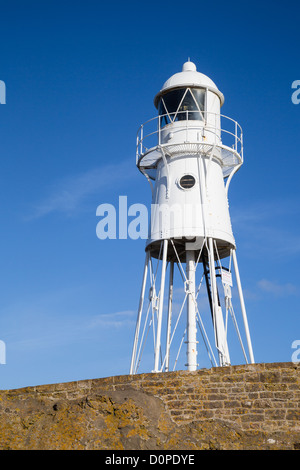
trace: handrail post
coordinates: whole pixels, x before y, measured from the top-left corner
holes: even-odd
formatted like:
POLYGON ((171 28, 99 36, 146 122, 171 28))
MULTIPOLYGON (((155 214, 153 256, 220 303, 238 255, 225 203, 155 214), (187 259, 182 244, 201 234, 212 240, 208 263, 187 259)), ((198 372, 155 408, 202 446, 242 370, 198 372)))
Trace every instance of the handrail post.
POLYGON ((237 153, 238 148, 237 150, 237 121, 235 121, 235 150, 237 153))
POLYGON ((161 144, 161 118, 159 114, 158 119, 158 129, 159 135, 158 142, 160 146, 161 144))
POLYGON ((139 133, 137 134, 136 149, 136 164, 138 163, 139 147, 139 133))
POLYGON ((244 159, 243 158, 243 133, 241 129, 241 151, 242 163, 244 159))
POLYGON ((142 153, 143 146, 143 142, 142 144, 143 140, 143 124, 141 127, 141 132, 140 147, 140 155, 142 155, 143 151, 142 153))

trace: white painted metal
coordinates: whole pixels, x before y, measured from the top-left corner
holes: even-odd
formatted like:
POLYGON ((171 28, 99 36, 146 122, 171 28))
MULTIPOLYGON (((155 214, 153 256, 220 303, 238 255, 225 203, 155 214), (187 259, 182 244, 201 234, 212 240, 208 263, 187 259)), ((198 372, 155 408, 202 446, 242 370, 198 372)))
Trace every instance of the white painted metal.
POLYGON ((215 262, 213 240, 212 238, 208 238, 209 250, 209 263, 210 275, 212 290, 212 294, 213 316, 215 335, 216 341, 216 345, 219 355, 220 366, 230 365, 230 361, 228 348, 221 306, 219 305, 217 288, 215 266, 215 262))
POLYGON ((188 296, 187 297, 187 371, 197 371, 197 339, 196 316, 196 301, 195 268, 195 252, 189 249, 186 253, 187 292, 188 296))
POLYGON ((169 371, 170 351, 171 334, 172 314, 173 290, 174 270, 174 263, 175 262, 171 261, 170 266, 170 272, 169 289, 168 310, 167 330, 166 341, 166 348, 165 367, 165 371, 169 371))
POLYGON ((141 126, 138 133, 136 158, 137 166, 150 182, 152 191, 151 222, 146 248, 146 258, 130 370, 131 374, 137 373, 148 334, 153 329, 154 366, 153 372, 171 371, 171 350, 185 304, 187 311, 187 318, 175 361, 174 369, 184 340, 186 344, 187 366, 188 371, 197 371, 198 363, 197 323, 212 365, 216 365, 213 347, 204 324, 204 317, 199 310, 198 297, 200 285, 196 290, 197 270, 204 277, 211 314, 214 340, 220 367, 231 364, 227 337, 229 312, 239 338, 246 361, 246 356, 231 300, 231 286, 233 282, 231 274, 231 261, 232 257, 250 359, 253 364, 254 359, 241 283, 236 256, 236 246, 232 230, 228 202, 228 188, 233 176, 243 164, 243 131, 236 121, 221 114, 224 97, 212 80, 196 70, 196 65, 189 61, 183 65, 182 71, 168 79, 153 101, 159 110, 159 115, 141 126), (179 314, 174 314, 174 264, 178 266, 184 289, 184 297, 179 314), (150 282, 149 301, 143 330, 140 334, 147 278, 150 282), (166 318, 164 316, 164 291, 168 266, 169 270, 169 286, 166 318), (220 298, 218 275, 223 285, 223 305, 220 298), (160 271, 160 287, 157 296, 156 281, 160 271), (220 264, 230 256, 228 269, 220 264), (161 339, 164 326, 166 343, 164 348, 161 339), (187 177, 190 183, 185 187, 182 177, 187 177), (157 269, 153 270, 153 259, 157 259, 157 269), (225 303, 225 321, 221 309, 225 303))
POLYGON ((146 285, 148 269, 149 257, 150 253, 146 252, 145 262, 144 269, 142 285, 139 304, 138 315, 136 325, 136 326, 133 349, 132 354, 130 370, 130 374, 133 374, 134 371, 134 367, 136 359, 138 341, 140 329, 141 319, 143 306, 144 302, 144 298, 146 285))
POLYGON ((249 328, 244 299, 241 283, 240 277, 237 260, 236 254, 236 250, 232 250, 232 255, 234 266, 237 284, 239 295, 241 306, 242 313, 243 317, 244 325, 247 341, 249 353, 251 363, 255 363, 252 345, 249 328))
POLYGON ((168 241, 166 238, 163 242, 163 254, 162 261, 161 280, 159 298, 158 317, 158 321, 156 338, 155 351, 154 368, 154 372, 160 372, 159 366, 159 362, 161 343, 161 333, 162 319, 163 305, 164 297, 165 279, 167 259, 168 241))
POLYGON ((215 83, 207 76, 197 71, 196 65, 193 62, 189 61, 183 64, 182 71, 171 76, 164 84, 161 90, 156 96, 153 103, 157 106, 158 100, 162 93, 168 90, 180 87, 184 87, 195 86, 203 88, 206 88, 219 96, 221 107, 224 103, 224 96, 218 89, 215 83))
POLYGON ((195 120, 191 120, 190 112, 186 111, 181 111, 175 113, 160 115, 145 122, 138 130, 136 152, 136 162, 139 169, 144 173, 149 172, 150 178, 155 179, 153 172, 158 161, 161 157, 161 148, 169 155, 172 156, 185 152, 198 153, 209 153, 214 145, 218 149, 214 156, 219 159, 222 169, 224 177, 229 176, 234 170, 237 171, 243 162, 243 133, 239 124, 232 119, 219 113, 202 111, 203 120, 199 121, 195 120), (161 126, 160 119, 166 115, 173 122, 166 126, 161 126), (181 121, 176 121, 177 117, 181 117, 181 121))
POLYGON ((158 163, 151 211, 151 228, 150 236, 147 242, 147 246, 166 238, 199 237, 210 236, 218 240, 226 241, 228 247, 227 254, 231 248, 236 247, 232 231, 227 200, 221 167, 216 159, 200 155, 185 154, 184 158, 180 156, 169 159, 167 166, 162 158, 158 163), (184 174, 189 174, 195 177, 195 186, 187 191, 180 186, 180 179, 184 174), (199 163, 203 166, 203 170, 206 177, 202 194, 200 189, 201 183, 201 177, 199 163), (203 220, 202 205, 206 206, 207 220, 203 220), (167 192, 168 180, 171 188, 167 192))

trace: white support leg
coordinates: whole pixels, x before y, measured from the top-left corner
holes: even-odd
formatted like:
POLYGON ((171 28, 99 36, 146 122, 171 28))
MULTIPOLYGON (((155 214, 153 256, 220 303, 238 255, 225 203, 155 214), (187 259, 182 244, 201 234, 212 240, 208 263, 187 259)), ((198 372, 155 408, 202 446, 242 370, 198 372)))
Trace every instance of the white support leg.
POLYGON ((163 305, 164 297, 165 279, 167 259, 168 240, 166 238, 163 242, 163 254, 162 261, 161 282, 159 298, 158 319, 156 342, 155 348, 154 367, 154 372, 160 372, 159 367, 159 360, 161 341, 161 331, 162 321, 163 305))
POLYGON ((219 305, 218 298, 216 278, 214 253, 213 242, 213 238, 208 238, 209 250, 209 260, 210 278, 212 294, 213 313, 214 321, 214 325, 216 340, 216 345, 218 350, 219 356, 220 366, 230 365, 230 360, 227 341, 224 324, 223 316, 221 308, 219 305))
POLYGON ((188 286, 187 307, 187 371, 197 371, 197 340, 196 317, 195 292, 195 252, 189 249, 186 253, 186 270, 188 286))
POLYGON ((173 288, 174 266, 174 261, 170 262, 170 273, 169 288, 169 292, 168 313, 167 327, 166 344, 166 351, 165 368, 165 372, 169 371, 170 349, 171 332, 172 314, 172 310, 173 288))
POLYGON ((239 295, 244 325, 248 348, 250 360, 250 362, 254 364, 255 362, 253 352, 251 339, 250 334, 247 317, 242 288, 240 278, 238 266, 236 254, 236 250, 232 250, 232 254, 235 272, 237 284, 239 295))
POLYGON ((143 309, 144 297, 147 278, 148 269, 149 257, 149 251, 147 251, 145 261, 143 279, 140 297, 138 313, 136 325, 134 341, 131 361, 130 372, 131 375, 134 374, 134 367, 136 359, 137 346, 138 342, 140 328, 142 311, 143 309))

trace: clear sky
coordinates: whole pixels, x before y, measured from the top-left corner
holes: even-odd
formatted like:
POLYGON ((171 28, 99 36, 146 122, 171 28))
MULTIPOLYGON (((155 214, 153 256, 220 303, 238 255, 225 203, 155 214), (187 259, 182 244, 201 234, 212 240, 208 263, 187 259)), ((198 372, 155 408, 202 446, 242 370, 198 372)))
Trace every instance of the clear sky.
POLYGON ((300 299, 300 191, 299 186, 300 164, 299 132, 300 128, 300 106, 292 103, 292 82, 300 79, 300 1, 230 1, 198 2, 164 1, 138 2, 82 0, 4 1, 0 0, 0 79, 6 83, 6 104, 0 106, 0 193, 1 228, 0 267, 0 338, 6 344, 6 364, 0 365, 0 389, 128 374, 144 259, 144 240, 99 240, 96 235, 96 207, 103 203, 117 204, 120 195, 127 195, 129 205, 135 203, 150 204, 150 187, 135 165, 135 139, 139 125, 156 114, 152 99, 170 76, 181 70, 182 64, 190 57, 200 71, 210 77, 225 95, 224 114, 238 120, 245 132, 244 165, 231 182, 229 203, 256 362, 278 362, 291 360, 293 342, 300 339, 299 303, 300 299))

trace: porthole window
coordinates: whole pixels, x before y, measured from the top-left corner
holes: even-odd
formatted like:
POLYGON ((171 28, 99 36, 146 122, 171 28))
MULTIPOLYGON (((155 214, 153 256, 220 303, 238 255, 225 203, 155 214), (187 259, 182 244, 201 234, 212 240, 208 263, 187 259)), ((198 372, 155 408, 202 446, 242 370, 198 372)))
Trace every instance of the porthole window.
POLYGON ((188 189, 192 188, 195 184, 195 178, 191 175, 184 175, 180 180, 179 185, 184 189, 188 189))

